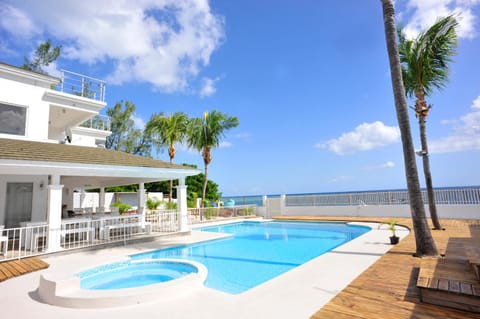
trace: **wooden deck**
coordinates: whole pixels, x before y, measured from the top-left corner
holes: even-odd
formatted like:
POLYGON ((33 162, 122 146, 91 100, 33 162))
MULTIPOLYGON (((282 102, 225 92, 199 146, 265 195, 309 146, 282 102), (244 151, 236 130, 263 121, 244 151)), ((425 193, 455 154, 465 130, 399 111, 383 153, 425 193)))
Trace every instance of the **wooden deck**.
POLYGON ((0 282, 1 282, 10 278, 22 275, 31 272, 36 271, 42 269, 48 268, 48 264, 38 258, 34 257, 29 257, 31 258, 26 258, 18 260, 13 260, 2 262, 0 264, 0 282))
MULTIPOLYGON (((417 286, 417 280, 422 259, 411 256, 415 251, 415 241, 413 231, 408 236, 370 267, 321 309, 311 317, 312 319, 367 318, 452 318, 456 319, 475 318, 480 318, 480 314, 446 307, 428 304, 420 302, 420 292, 417 286)), ((447 258, 466 259, 465 252, 465 246, 480 243, 480 220, 449 220, 445 219, 440 221, 446 231, 432 231, 439 252, 447 258)), ((390 220, 383 218, 352 218, 344 217, 337 220, 348 221, 375 221, 384 222, 390 220)), ((397 222, 412 229, 411 219, 401 218, 397 222)), ((300 219, 317 220, 336 220, 330 217, 304 217, 300 219)))

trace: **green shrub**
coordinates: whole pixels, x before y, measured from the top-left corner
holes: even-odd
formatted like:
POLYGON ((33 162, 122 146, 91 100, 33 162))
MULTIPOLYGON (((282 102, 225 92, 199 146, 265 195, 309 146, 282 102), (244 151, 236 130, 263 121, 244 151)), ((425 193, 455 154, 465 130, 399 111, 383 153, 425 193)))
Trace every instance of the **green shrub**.
POLYGON ((161 201, 154 197, 155 198, 152 198, 148 197, 146 203, 147 208, 150 210, 156 210, 161 203, 161 201))
POLYGON ((111 206, 113 207, 117 207, 119 211, 119 214, 123 214, 125 213, 132 208, 132 206, 128 204, 117 201, 119 202, 112 203, 111 206))

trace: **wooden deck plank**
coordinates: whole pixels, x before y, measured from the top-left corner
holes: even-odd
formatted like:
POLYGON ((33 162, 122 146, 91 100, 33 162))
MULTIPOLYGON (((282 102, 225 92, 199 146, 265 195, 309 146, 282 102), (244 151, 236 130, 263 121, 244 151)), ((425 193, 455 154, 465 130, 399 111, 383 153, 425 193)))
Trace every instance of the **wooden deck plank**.
MULTIPOLYGON (((413 230, 408 236, 353 281, 327 304, 312 315, 312 319, 365 318, 433 318, 447 318, 458 319, 473 318, 480 319, 479 313, 422 303, 420 299, 420 289, 416 286, 422 259, 413 257, 415 250, 415 240, 413 230)), ((468 282, 475 277, 465 257, 464 247, 471 243, 472 238, 480 238, 480 220, 446 220, 440 220, 446 231, 432 231, 439 253, 453 259, 464 259, 453 267, 465 267, 465 276, 470 279, 464 281, 460 278, 450 278, 462 282, 468 282)), ((298 219, 318 220, 384 222, 390 220, 390 218, 324 217, 302 217, 298 219)), ((408 218, 398 218, 398 223, 412 229, 412 221, 408 218)), ((447 262, 440 258, 439 263, 447 263, 445 272, 448 277, 441 277, 447 279, 453 272, 447 262)), ((478 297, 480 292, 472 289, 474 294, 478 297)), ((432 265, 431 272, 435 271, 434 265, 432 265)), ((455 306, 452 302, 451 306, 455 306)))
POLYGON ((49 265, 45 262, 35 257, 30 257, 25 259, 6 261, 0 263, 0 282, 8 279, 14 277, 19 276, 24 274, 42 269, 48 268, 49 265))

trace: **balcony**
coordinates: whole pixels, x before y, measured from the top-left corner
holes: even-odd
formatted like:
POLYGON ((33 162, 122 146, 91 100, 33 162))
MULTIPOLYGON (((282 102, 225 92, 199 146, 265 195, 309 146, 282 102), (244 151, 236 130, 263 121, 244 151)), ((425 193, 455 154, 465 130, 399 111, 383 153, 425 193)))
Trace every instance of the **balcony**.
POLYGON ((64 70, 61 70, 61 81, 54 89, 58 91, 95 100, 96 101, 105 102, 105 97, 106 83, 105 81, 90 77, 80 74, 64 70))
POLYGON ((111 125, 111 121, 109 117, 104 115, 96 115, 96 116, 80 124, 80 127, 88 128, 93 129, 105 131, 110 131, 111 125))

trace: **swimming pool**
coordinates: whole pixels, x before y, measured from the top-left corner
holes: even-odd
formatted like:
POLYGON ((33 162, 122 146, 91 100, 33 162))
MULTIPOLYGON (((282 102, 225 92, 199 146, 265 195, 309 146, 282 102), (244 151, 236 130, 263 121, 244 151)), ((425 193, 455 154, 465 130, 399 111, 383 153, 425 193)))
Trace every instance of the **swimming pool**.
POLYGON ((371 228, 364 226, 349 225, 341 223, 293 222, 250 222, 245 222, 202 228, 197 230, 231 234, 231 237, 224 239, 154 251, 130 256, 133 260, 138 259, 147 259, 170 258, 191 260, 204 264, 208 270, 208 275, 205 286, 232 294, 238 294, 246 291, 288 271, 341 245, 369 231, 371 228))

